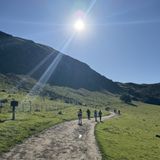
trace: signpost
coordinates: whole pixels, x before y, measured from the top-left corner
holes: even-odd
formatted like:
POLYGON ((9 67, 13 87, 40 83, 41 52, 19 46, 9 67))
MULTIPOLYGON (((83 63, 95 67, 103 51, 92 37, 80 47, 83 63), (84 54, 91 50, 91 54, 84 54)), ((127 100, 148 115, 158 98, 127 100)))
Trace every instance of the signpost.
POLYGON ((15 109, 18 105, 18 101, 13 100, 12 102, 11 100, 12 112, 12 120, 15 120, 15 109))
POLYGON ((2 101, 0 99, 0 113, 2 113, 2 109, 3 105, 2 101))

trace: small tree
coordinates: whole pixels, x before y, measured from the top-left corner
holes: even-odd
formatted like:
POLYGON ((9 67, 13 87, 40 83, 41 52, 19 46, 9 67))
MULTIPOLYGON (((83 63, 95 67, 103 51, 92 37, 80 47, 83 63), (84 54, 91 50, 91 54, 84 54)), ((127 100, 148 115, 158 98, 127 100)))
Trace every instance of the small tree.
POLYGON ((106 107, 105 110, 108 111, 112 108, 109 107, 106 107))
POLYGON ((126 94, 123 95, 119 98, 126 103, 131 103, 131 99, 130 95, 126 94))

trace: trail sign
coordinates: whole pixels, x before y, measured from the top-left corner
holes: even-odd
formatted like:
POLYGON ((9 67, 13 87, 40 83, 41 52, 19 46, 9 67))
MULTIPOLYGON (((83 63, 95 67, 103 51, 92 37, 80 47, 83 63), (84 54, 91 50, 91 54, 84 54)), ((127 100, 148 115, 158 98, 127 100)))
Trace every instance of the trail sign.
POLYGON ((18 105, 18 101, 13 100, 12 102, 11 100, 12 112, 12 120, 15 120, 15 107, 19 106, 18 105))
POLYGON ((13 107, 14 105, 14 107, 18 106, 18 101, 13 100, 12 102, 11 100, 11 106, 13 107))
POLYGON ((0 114, 2 111, 3 104, 1 100, 0 101, 0 114))

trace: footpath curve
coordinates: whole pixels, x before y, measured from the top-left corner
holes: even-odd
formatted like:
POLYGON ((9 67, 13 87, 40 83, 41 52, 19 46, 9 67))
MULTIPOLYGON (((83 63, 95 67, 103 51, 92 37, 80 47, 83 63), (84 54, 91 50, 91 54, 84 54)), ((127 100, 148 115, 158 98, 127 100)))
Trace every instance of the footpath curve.
MULTIPOLYGON (((81 126, 77 125, 77 120, 62 123, 54 126, 42 132, 38 135, 35 135, 29 138, 21 144, 17 145, 12 149, 8 152, 0 156, 0 160, 101 160, 102 158, 99 150, 97 146, 94 134, 94 128, 96 124, 93 119, 89 120, 84 119, 83 121, 83 125, 81 126)), ((103 121, 111 118, 115 116, 115 114, 111 112, 112 113, 108 116, 103 117, 103 121)))

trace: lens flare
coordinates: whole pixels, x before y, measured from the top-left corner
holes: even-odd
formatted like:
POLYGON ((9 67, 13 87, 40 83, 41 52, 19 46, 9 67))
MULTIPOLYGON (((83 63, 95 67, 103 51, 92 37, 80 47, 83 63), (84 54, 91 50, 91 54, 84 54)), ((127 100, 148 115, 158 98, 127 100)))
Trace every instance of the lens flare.
POLYGON ((83 31, 85 28, 85 24, 83 20, 82 19, 78 19, 75 23, 74 25, 74 29, 77 31, 83 31))

